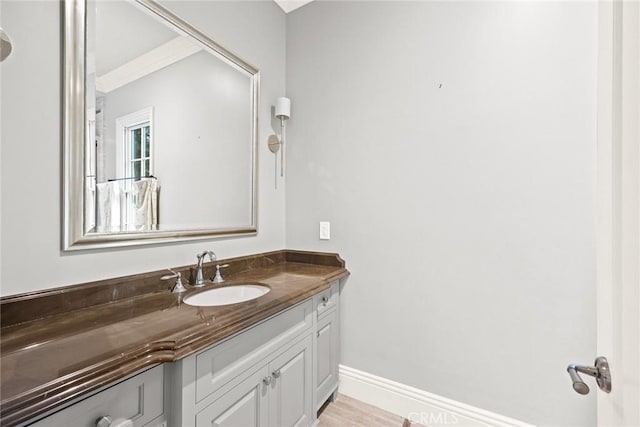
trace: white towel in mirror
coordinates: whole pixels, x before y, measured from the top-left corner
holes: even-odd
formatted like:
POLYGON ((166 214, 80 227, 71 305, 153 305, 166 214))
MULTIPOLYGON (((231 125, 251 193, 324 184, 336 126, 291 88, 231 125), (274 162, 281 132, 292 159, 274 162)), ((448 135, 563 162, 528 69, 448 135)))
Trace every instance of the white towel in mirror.
POLYGON ((121 219, 122 192, 118 182, 105 182, 96 184, 97 194, 97 203, 96 228, 98 232, 107 232, 120 231, 122 226, 121 219))
POLYGON ((154 229, 157 224, 158 217, 157 206, 157 197, 158 187, 156 178, 143 178, 132 183, 131 199, 134 212, 133 219, 134 220, 133 227, 137 230, 149 230, 154 229))

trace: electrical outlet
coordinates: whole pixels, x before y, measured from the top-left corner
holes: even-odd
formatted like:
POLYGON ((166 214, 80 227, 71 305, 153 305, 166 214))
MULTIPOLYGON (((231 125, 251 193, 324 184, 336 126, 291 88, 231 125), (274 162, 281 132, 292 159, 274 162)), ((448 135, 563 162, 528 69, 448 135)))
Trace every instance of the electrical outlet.
POLYGON ((320 222, 319 225, 319 238, 322 240, 329 240, 330 238, 330 222, 320 222))

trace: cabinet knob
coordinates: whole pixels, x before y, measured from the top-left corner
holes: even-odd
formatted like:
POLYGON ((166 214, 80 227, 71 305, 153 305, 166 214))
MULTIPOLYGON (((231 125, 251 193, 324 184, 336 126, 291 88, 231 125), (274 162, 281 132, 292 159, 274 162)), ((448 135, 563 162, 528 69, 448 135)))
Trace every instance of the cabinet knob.
POLYGON ((268 376, 263 379, 263 381, 264 385, 268 385, 267 386, 271 384, 272 380, 272 376, 268 376))
POLYGON ((326 306, 328 301, 328 297, 327 296, 323 296, 322 299, 323 304, 326 306))
POLYGON ((272 372, 273 378, 277 379, 278 378, 281 376, 281 372, 280 369, 278 369, 272 372))
POLYGON ((103 416, 97 420, 96 421, 96 427, 109 427, 112 423, 113 419, 109 416, 103 416))

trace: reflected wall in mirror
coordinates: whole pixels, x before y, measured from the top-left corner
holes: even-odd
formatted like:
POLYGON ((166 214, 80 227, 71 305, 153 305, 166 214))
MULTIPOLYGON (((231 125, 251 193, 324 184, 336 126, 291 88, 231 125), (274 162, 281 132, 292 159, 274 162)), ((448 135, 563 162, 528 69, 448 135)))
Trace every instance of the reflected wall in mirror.
POLYGON ((256 233, 256 157, 257 111, 259 74, 257 70, 154 1, 103 0, 65 0, 65 238, 63 244, 65 250, 150 243, 256 233))

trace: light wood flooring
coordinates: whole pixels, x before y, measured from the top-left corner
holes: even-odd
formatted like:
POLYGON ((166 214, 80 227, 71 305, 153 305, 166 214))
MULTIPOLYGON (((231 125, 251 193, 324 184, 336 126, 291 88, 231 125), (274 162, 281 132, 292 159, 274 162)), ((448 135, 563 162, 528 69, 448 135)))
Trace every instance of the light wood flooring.
POLYGON ((322 409, 319 415, 319 427, 403 427, 405 420, 404 418, 344 395, 338 393, 338 399, 334 402, 330 402, 322 409))

